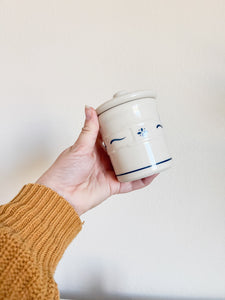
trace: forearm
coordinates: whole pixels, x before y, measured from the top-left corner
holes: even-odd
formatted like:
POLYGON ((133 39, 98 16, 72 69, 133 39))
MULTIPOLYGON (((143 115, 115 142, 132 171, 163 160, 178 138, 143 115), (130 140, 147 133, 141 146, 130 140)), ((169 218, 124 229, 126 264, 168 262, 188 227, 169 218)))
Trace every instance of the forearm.
POLYGON ((46 295, 45 299, 50 299, 48 295, 57 294, 57 286, 53 280, 53 276, 55 269, 65 250, 69 244, 80 231, 82 226, 80 218, 70 204, 63 198, 54 191, 44 186, 36 184, 29 184, 24 186, 12 201, 0 207, 0 259, 1 263, 0 282, 0 295, 8 299, 17 299, 28 293, 27 299, 32 299, 33 295, 38 298, 37 295, 46 295))

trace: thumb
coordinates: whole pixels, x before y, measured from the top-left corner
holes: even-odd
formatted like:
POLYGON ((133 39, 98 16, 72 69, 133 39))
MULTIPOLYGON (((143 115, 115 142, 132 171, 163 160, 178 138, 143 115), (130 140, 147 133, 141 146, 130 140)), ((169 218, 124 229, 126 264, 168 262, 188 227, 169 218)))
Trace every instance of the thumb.
POLYGON ((99 129, 99 124, 97 114, 94 108, 89 106, 85 105, 85 122, 81 132, 76 142, 75 143, 76 146, 79 145, 87 146, 91 151, 95 145, 99 129))

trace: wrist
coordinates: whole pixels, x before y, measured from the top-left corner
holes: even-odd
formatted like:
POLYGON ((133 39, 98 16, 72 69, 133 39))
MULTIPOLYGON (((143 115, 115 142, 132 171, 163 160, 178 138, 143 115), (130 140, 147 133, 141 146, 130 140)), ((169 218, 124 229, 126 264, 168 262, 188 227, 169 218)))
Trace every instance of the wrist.
POLYGON ((85 212, 77 205, 75 205, 71 199, 72 199, 72 197, 68 191, 67 191, 57 183, 52 180, 49 178, 48 178, 47 174, 45 174, 43 175, 34 183, 42 185, 54 191, 60 196, 64 198, 73 208, 79 216, 85 212))

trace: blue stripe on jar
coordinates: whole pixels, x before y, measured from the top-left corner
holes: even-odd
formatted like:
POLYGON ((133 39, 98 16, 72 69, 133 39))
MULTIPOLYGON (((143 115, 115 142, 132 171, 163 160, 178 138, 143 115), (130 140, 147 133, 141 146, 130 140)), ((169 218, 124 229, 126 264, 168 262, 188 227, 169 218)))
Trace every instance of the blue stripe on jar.
POLYGON ((144 169, 151 168, 153 166, 161 164, 169 161, 173 159, 171 158, 158 162, 155 164, 143 167, 138 169, 123 173, 116 175, 117 176, 121 176, 136 172, 140 171, 144 169))

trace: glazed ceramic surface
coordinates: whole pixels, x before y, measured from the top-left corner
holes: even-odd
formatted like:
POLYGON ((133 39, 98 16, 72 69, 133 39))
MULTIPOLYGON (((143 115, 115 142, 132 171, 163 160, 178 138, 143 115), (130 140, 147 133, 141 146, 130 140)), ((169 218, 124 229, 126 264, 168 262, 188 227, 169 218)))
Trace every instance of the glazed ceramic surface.
POLYGON ((135 180, 149 176, 153 174, 158 173, 170 167, 172 162, 172 158, 168 151, 164 135, 163 125, 160 119, 157 109, 157 104, 155 96, 151 91, 138 91, 130 93, 124 91, 116 93, 113 98, 99 106, 96 110, 99 118, 100 130, 108 154, 111 160, 116 176, 120 182, 126 182, 135 180))

